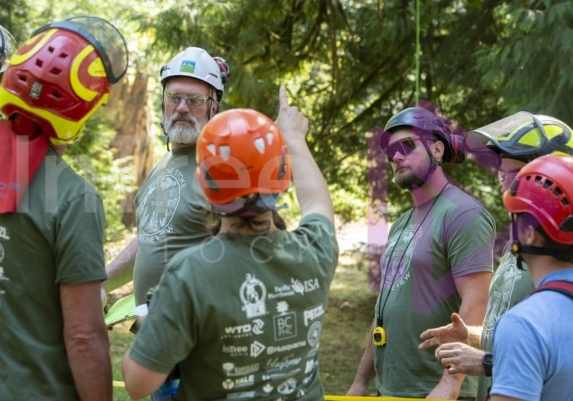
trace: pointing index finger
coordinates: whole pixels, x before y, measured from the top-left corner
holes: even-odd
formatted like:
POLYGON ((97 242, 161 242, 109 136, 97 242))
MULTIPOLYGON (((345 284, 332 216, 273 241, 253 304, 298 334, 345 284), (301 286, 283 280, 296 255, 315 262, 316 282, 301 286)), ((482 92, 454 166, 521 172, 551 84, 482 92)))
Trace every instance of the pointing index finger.
POLYGON ((283 109, 288 107, 289 106, 288 101, 286 90, 287 89, 283 86, 280 87, 279 96, 279 100, 280 108, 283 109))

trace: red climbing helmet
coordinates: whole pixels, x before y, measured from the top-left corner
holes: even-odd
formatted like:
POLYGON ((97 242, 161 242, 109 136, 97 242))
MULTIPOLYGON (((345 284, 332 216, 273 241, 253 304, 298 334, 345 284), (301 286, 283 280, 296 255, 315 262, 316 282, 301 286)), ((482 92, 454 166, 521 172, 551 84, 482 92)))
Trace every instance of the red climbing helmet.
POLYGON ((573 244, 573 156, 552 154, 539 157, 524 166, 516 176, 509 190, 504 193, 503 202, 508 211, 512 213, 528 213, 534 216, 546 233, 557 242, 565 244, 573 244))

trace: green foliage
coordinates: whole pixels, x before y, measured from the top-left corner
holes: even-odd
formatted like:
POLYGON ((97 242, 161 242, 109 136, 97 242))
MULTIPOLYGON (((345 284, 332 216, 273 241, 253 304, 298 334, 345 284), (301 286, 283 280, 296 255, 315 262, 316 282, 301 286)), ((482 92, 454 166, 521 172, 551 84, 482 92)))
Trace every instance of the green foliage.
POLYGON ((552 115, 567 122, 571 122, 570 96, 573 86, 573 76, 563 67, 570 65, 573 59, 570 49, 573 42, 573 3, 567 0, 556 1, 518 1, 503 3, 492 10, 492 19, 491 30, 496 33, 494 40, 487 46, 482 46, 476 50, 477 60, 476 69, 484 75, 481 84, 501 93, 507 106, 508 114, 521 110, 527 110, 535 113, 552 115))
POLYGON ((123 237, 127 231, 121 220, 123 211, 122 204, 125 193, 132 191, 132 172, 128 162, 129 158, 114 159, 114 151, 108 146, 116 133, 109 129, 110 122, 106 120, 104 113, 100 109, 87 123, 78 140, 68 146, 63 157, 78 173, 92 183, 98 190, 102 197, 106 214, 106 241, 115 241, 123 237))
MULTIPOLYGON (((436 108, 456 124, 459 133, 485 125, 520 109, 553 115, 566 121, 570 120, 569 95, 573 88, 573 77, 569 72, 573 54, 570 50, 573 39, 573 3, 567 0, 487 0, 445 0, 420 2, 420 15, 416 16, 416 1, 342 0, 237 0, 232 2, 217 0, 147 1, 127 3, 116 0, 105 0, 96 4, 86 1, 22 0, 0 2, 6 6, 0 14, 1 22, 28 32, 46 22, 81 13, 94 13, 109 19, 121 28, 129 43, 132 68, 151 68, 154 78, 161 65, 186 46, 202 46, 214 55, 222 56, 231 64, 231 76, 221 108, 248 107, 257 109, 272 117, 278 114, 278 86, 286 84, 291 102, 310 118, 309 144, 332 189, 337 213, 345 219, 354 219, 357 214, 364 213, 368 202, 382 202, 390 220, 410 205, 409 194, 391 185, 391 175, 384 161, 374 167, 366 165, 369 153, 376 144, 369 144, 369 134, 374 127, 382 126, 392 114, 415 103, 417 99, 436 108), (420 53, 415 52, 418 38, 420 53)), ((505 225, 506 214, 502 208, 495 178, 476 164, 467 163, 447 170, 452 179, 482 200, 498 221, 505 225)))
POLYGON ((0 24, 11 33, 19 44, 23 42, 26 38, 26 18, 30 9, 26 0, 0 0, 0 24))

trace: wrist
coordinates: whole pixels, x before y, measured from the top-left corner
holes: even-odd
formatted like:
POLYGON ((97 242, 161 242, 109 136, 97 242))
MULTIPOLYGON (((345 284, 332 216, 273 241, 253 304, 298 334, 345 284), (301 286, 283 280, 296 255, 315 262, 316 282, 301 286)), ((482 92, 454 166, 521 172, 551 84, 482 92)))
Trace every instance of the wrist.
POLYGON ((486 377, 490 377, 492 376, 493 362, 493 354, 491 353, 487 353, 483 356, 482 361, 482 363, 486 377))

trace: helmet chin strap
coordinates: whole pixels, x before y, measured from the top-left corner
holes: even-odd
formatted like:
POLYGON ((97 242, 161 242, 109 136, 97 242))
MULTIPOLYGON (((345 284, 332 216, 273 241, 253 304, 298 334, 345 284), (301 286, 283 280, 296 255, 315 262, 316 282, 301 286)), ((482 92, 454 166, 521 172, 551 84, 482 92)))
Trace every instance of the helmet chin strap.
POLYGON ((170 139, 168 134, 165 129, 163 122, 160 122, 160 125, 164 135, 167 137, 166 145, 168 153, 170 150, 170 139))
POLYGON ((556 252, 553 250, 541 247, 530 246, 526 246, 522 245, 519 241, 513 241, 511 247, 511 252, 516 258, 516 265, 519 270, 525 270, 523 266, 524 260, 522 254, 536 255, 555 256, 556 252))
POLYGON ((434 168, 434 169, 439 166, 440 166, 441 163, 434 157, 427 143, 425 138, 422 138, 421 141, 427 153, 431 163, 434 168))
POLYGON ((424 183, 428 183, 430 179, 434 172, 435 172, 436 168, 440 166, 440 162, 434 157, 425 139, 421 140, 426 151, 430 161, 430 167, 427 172, 426 176, 424 178, 424 183))
POLYGON ((525 270, 523 267, 524 260, 522 254, 548 256, 559 257, 562 253, 565 257, 569 256, 567 252, 561 252, 557 250, 549 248, 543 247, 534 246, 522 245, 518 239, 517 232, 517 224, 514 213, 511 214, 511 233, 512 237, 511 252, 516 258, 516 265, 519 270, 525 270))

